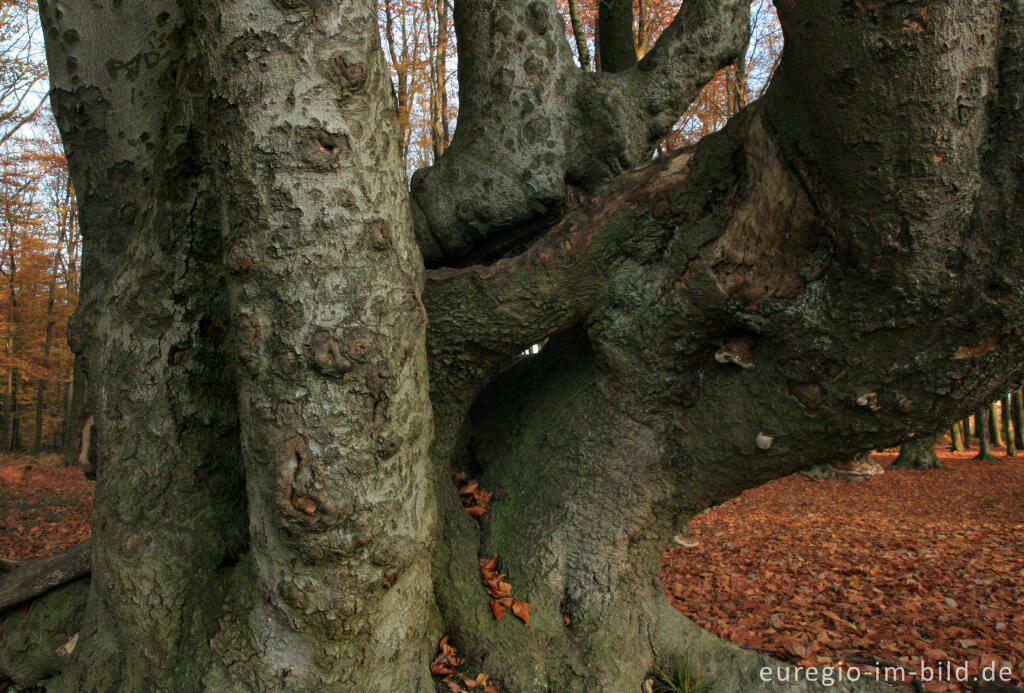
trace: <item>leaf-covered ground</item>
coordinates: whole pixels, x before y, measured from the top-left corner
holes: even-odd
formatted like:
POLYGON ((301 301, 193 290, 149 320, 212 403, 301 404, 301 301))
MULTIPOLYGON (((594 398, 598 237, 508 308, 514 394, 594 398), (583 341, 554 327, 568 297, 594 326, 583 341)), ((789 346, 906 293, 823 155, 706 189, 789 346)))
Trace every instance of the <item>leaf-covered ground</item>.
MULTIPOLYGON (((1011 667, 1016 685, 1024 679, 1024 461, 1018 459, 981 462, 970 459, 974 453, 953 454, 938 450, 945 469, 925 472, 892 470, 858 485, 837 478, 817 483, 800 476, 788 477, 752 490, 694 519, 689 526, 697 548, 672 548, 665 555, 661 574, 669 597, 680 610, 711 631, 742 646, 762 650, 788 661, 807 666, 860 665, 865 674, 874 671, 874 660, 885 666, 904 662, 910 672, 949 661, 955 666, 968 662, 971 673, 979 673, 986 664, 1011 667)), ((966 691, 963 686, 932 681, 924 687, 930 691, 966 691)), ((879 454, 873 458, 885 466, 896 456, 879 454)))
POLYGON ((0 558, 25 559, 47 556, 68 548, 88 538, 90 534, 90 518, 93 500, 93 482, 85 479, 80 467, 59 467, 59 457, 55 455, 42 455, 36 462, 29 456, 2 455, 0 459, 0 558))
MULTIPOLYGON (((875 660, 886 666, 901 662, 918 672, 921 660, 934 669, 940 662, 969 663, 973 674, 987 663, 1012 667, 1015 684, 1024 681, 1024 459, 977 462, 967 455, 940 452, 945 469, 926 472, 891 471, 860 484, 834 479, 818 483, 795 475, 753 490, 694 519, 690 528, 698 547, 669 549, 661 572, 668 594, 678 608, 704 627, 743 646, 768 652, 791 662, 806 665, 859 665, 869 674, 875 660)), ((0 558, 28 559, 55 553, 88 538, 94 485, 76 468, 59 467, 56 457, 44 457, 26 469, 32 458, 0 456, 0 558)), ((960 691, 963 687, 932 682, 925 687, 932 691, 960 691)), ((874 455, 876 461, 889 465, 895 455, 874 455)))

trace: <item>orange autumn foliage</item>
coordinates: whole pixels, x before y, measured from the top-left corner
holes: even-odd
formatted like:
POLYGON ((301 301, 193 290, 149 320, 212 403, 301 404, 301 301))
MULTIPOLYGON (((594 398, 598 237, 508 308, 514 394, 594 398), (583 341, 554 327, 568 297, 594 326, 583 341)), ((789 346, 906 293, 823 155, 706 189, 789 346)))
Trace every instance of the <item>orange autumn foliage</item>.
POLYGON ((529 626, 530 613, 531 607, 527 602, 511 596, 512 585, 504 581, 505 574, 496 572, 497 556, 496 554, 492 559, 480 559, 480 564, 482 576, 482 581, 488 593, 492 597, 491 608, 496 621, 500 621, 504 615, 506 609, 510 609, 516 617, 523 621, 525 625, 529 626))
POLYGON ((469 515, 478 518, 490 510, 489 503, 493 496, 493 492, 488 492, 475 481, 467 480, 465 473, 452 472, 452 479, 458 490, 460 500, 469 515))
POLYGON ((37 124, 34 136, 13 138, 0 151, 0 369, 0 446, 3 450, 60 448, 63 433, 65 404, 71 372, 72 356, 67 346, 66 324, 77 302, 79 240, 76 208, 62 148, 54 125, 44 129, 45 121, 37 124))
MULTIPOLYGON (((379 0, 378 13, 381 41, 390 67, 399 125, 399 147, 407 172, 433 164, 438 153, 448 146, 458 117, 458 82, 452 0, 379 0)), ((729 117, 762 94, 778 62, 782 48, 782 34, 774 6, 769 0, 753 0, 751 4, 751 41, 743 65, 724 68, 711 81, 657 148, 662 152, 692 144, 704 136, 721 128, 729 117)), ((634 31, 637 56, 641 58, 652 48, 663 31, 671 24, 681 5, 681 0, 634 0, 634 31)), ((595 69, 597 0, 577 0, 583 37, 588 47, 590 68, 595 69)), ((567 40, 574 54, 579 56, 571 25, 568 0, 559 0, 558 5, 564 20, 567 40)))
POLYGON ((472 678, 457 673, 456 669, 464 664, 465 660, 457 657, 456 648, 449 644, 449 636, 445 635, 438 646, 440 651, 431 664, 430 669, 431 675, 442 676, 442 680, 452 693, 468 693, 462 686, 468 689, 480 689, 480 693, 499 693, 499 689, 491 683, 488 675, 481 673, 472 678))

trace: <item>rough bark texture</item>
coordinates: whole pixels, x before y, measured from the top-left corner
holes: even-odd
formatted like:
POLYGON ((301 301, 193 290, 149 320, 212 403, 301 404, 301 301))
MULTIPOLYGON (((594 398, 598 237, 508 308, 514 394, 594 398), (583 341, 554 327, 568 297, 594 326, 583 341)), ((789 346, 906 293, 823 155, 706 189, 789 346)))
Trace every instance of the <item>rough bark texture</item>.
POLYGON ((425 457, 431 429, 423 342, 422 265, 413 238, 372 1, 308 5, 287 2, 179 3, 157 0, 140 5, 42 4, 55 109, 78 192, 85 245, 81 304, 72 326, 74 349, 84 357, 100 452, 94 519, 92 590, 79 644, 53 691, 228 690, 428 690, 430 590, 428 536, 434 510, 425 457))
POLYGON ((56 587, 89 574, 91 543, 87 541, 50 557, 13 566, 13 569, 0 577, 0 611, 19 604, 46 592, 56 587))
POLYGON ((572 207, 580 189, 588 190, 648 158, 655 145, 719 68, 731 63, 743 51, 749 34, 747 0, 698 0, 688 1, 654 48, 636 67, 616 74, 583 72, 574 65, 561 19, 553 3, 536 0, 481 0, 456 4, 455 25, 460 54, 459 72, 460 94, 459 126, 449 148, 435 166, 417 172, 412 181, 417 238, 429 265, 462 264, 491 259, 529 240, 572 207))
POLYGON ((689 662, 727 693, 751 691, 762 659, 701 632, 670 607, 656 578, 658 558, 673 533, 695 513, 772 478, 946 427, 1019 380, 1024 346, 1024 221, 1018 193, 1024 183, 1024 7, 1008 0, 901 3, 780 3, 788 47, 767 94, 697 146, 636 168, 713 72, 742 54, 748 2, 691 0, 638 66, 617 74, 587 74, 574 66, 553 5, 537 0, 483 0, 455 5, 462 93, 458 132, 437 165, 414 176, 412 210, 429 271, 422 299, 429 317, 425 362, 420 284, 370 2, 153 2, 145 6, 44 5, 55 102, 81 198, 86 257, 75 347, 87 361, 100 450, 91 595, 78 648, 52 690, 428 690, 426 664, 441 632, 509 692, 638 691, 648 670, 689 662), (531 625, 491 618, 476 561, 495 552, 516 593, 533 604, 531 625), (464 513, 448 477, 451 466, 465 467, 496 494, 479 524, 464 513), (518 358, 524 348, 548 339, 539 355, 518 358), (441 620, 430 623, 431 581, 441 620))
POLYGON ((89 590, 89 580, 81 579, 63 585, 30 603, 8 610, 0 610, 0 681, 5 677, 21 686, 33 687, 60 672, 67 663, 69 655, 74 649, 81 626, 89 590))
POLYGON ((489 265, 427 272, 433 394, 439 424, 435 455, 464 462, 496 495, 477 532, 448 491, 438 568, 438 594, 448 629, 474 659, 519 690, 634 690, 644 669, 672 662, 673 619, 655 605, 663 602, 653 571, 670 535, 692 514, 767 478, 949 425, 1012 378, 1020 348, 1014 313, 1017 300, 1001 288, 1019 283, 1009 268, 986 286, 973 283, 995 256, 1021 241, 998 227, 1019 222, 1000 211, 1017 183, 1016 156, 983 147, 996 131, 1010 134, 1020 107, 1015 96, 993 90, 997 74, 1016 75, 1013 22, 999 28, 1000 5, 959 2, 930 7, 927 17, 901 6, 863 8, 832 3, 780 8, 789 43, 767 96, 696 147, 622 177, 521 253, 489 265), (495 554, 516 590, 535 605, 529 630, 510 619, 493 624, 473 570, 477 557, 495 554), (477 401, 468 426, 457 409, 507 358, 553 334, 542 353, 505 366, 477 401), (959 38, 967 26, 984 27, 967 47, 959 38), (899 113, 878 109, 879 99, 904 105, 899 113), (963 323, 965 304, 977 322, 963 323))
POLYGON ((936 442, 936 435, 928 435, 915 438, 905 442, 901 445, 899 455, 891 467, 898 469, 913 469, 922 470, 942 468, 935 450, 936 442))

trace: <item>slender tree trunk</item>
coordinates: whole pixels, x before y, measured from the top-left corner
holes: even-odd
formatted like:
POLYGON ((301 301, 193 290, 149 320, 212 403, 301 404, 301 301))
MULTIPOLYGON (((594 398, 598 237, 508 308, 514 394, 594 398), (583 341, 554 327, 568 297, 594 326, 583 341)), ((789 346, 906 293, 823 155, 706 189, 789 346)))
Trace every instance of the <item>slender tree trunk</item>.
POLYGON ((746 54, 745 54, 738 59, 734 65, 734 72, 732 78, 732 92, 730 96, 730 100, 732 109, 731 115, 736 113, 747 105, 746 93, 747 83, 746 54))
POLYGON ((1014 432, 1011 423, 1011 398, 1008 393, 1001 396, 1001 413, 1002 433, 1005 444, 1007 457, 1012 457, 1016 455, 1016 450, 1014 436, 1014 432))
POLYGON ((937 439, 936 435, 929 435, 913 438, 901 445, 899 455, 892 467, 898 469, 911 469, 922 470, 942 468, 935 450, 937 439))
POLYGON ((990 415, 990 408, 986 406, 977 409, 975 412, 975 428, 978 435, 979 443, 979 451, 976 458, 980 460, 989 461, 994 460, 991 449, 989 436, 990 432, 990 427, 987 421, 990 415))
POLYGON ((969 415, 962 420, 964 435, 964 439, 966 447, 970 447, 972 439, 973 433, 972 434, 971 416, 969 415))
POLYGON ((964 438, 962 432, 962 426, 961 422, 955 422, 950 429, 951 437, 951 451, 956 452, 964 452, 967 448, 964 442, 964 438))
POLYGON ((1015 446, 1018 451, 1024 451, 1024 404, 1021 389, 1017 388, 1012 392, 1011 403, 1015 446))
POLYGON ((87 415, 84 410, 86 406, 86 380, 84 360, 80 355, 74 353, 72 361, 72 370, 66 402, 64 421, 63 462, 64 466, 74 466, 79 463, 80 457, 79 453, 81 429, 87 415))
MULTIPOLYGON (((46 328, 43 355, 43 361, 48 367, 53 338, 53 332, 55 325, 54 313, 57 275, 61 253, 63 249, 65 228, 61 228, 60 236, 51 266, 51 274, 48 288, 46 322, 46 328)), ((40 378, 37 383, 35 415, 35 425, 32 449, 33 455, 38 456, 41 450, 42 444, 43 418, 45 401, 46 379, 40 378)))
POLYGON ((590 52, 586 36, 584 32, 578 5, 578 0, 568 0, 571 25, 580 65, 584 71, 589 72, 592 70, 590 52))
POLYGON ((10 408, 11 388, 11 371, 9 368, 2 396, 3 403, 2 414, 0 417, 0 450, 5 451, 9 451, 9 433, 11 414, 10 408))
POLYGON ((1004 444, 1000 428, 999 402, 995 401, 989 405, 987 419, 990 436, 990 442, 993 447, 1002 447, 1004 444))
POLYGON ((449 12, 448 0, 436 0, 438 37, 436 54, 435 81, 436 79, 435 89, 438 99, 438 115, 440 123, 440 134, 442 149, 447 147, 450 140, 448 116, 447 72, 449 17, 449 12))
POLYGON ((8 451, 15 451, 20 447, 19 434, 19 424, 18 389, 19 379, 12 368, 8 375, 8 389, 10 401, 8 420, 8 451))

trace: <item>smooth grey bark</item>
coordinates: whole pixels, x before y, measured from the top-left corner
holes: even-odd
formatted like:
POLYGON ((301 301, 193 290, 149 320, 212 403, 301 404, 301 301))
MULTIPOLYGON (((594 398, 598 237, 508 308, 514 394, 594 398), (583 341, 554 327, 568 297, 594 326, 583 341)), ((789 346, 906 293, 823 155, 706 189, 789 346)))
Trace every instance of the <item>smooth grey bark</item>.
POLYGON ((954 452, 964 452, 968 449, 964 442, 963 427, 962 422, 954 422, 950 429, 951 440, 950 449, 954 452))
POLYGON ((892 467, 898 469, 913 469, 922 470, 942 468, 935 450, 937 435, 925 435, 905 441, 900 447, 900 452, 892 467))
POLYGON ((419 267, 413 254, 370 1, 316 5, 237 2, 160 7, 166 15, 79 5, 43 8, 58 108, 81 198, 88 259, 75 347, 88 357, 101 448, 91 594, 80 643, 53 690, 279 690, 429 690, 426 666, 442 632, 507 691, 638 690, 647 671, 683 660, 720 675, 725 691, 749 691, 757 658, 698 631, 670 607, 656 578, 657 558, 678 526, 701 510, 775 477, 944 427, 1021 377, 1024 219, 1015 192, 1023 183, 1024 8, 996 0, 864 6, 836 1, 779 5, 788 46, 767 94, 697 146, 608 178, 640 162, 702 81, 742 50, 747 2, 690 2, 640 65, 621 74, 587 75, 573 66, 552 7, 541 2, 475 2, 456 6, 463 108, 453 143, 436 167, 412 181, 420 238, 430 262, 473 265, 428 270, 423 292, 432 408, 427 405, 419 267), (535 605, 530 625, 491 618, 477 560, 494 552, 518 595, 535 605), (473 469, 496 496, 479 524, 462 510, 448 473, 454 465, 473 469), (131 60, 152 45, 167 47, 148 62, 131 60), (546 339, 542 353, 520 361, 517 353, 546 339), (123 27, 115 45, 99 27, 123 27))

